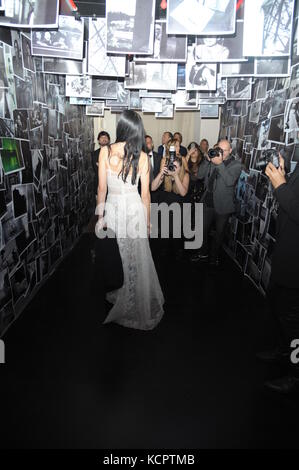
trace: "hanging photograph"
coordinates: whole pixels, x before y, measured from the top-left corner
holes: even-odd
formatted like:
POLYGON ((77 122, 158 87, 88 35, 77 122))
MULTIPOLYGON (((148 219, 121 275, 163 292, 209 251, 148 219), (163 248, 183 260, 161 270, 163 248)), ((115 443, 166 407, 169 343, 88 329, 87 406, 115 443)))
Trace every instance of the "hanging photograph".
POLYGON ((259 101, 252 102, 250 107, 249 122, 252 122, 257 124, 259 122, 259 118, 261 107, 261 103, 262 103, 259 99, 259 101))
POLYGON ((230 100, 250 100, 251 98, 251 89, 252 87, 251 78, 228 78, 227 81, 227 99, 230 100))
POLYGON ((279 143, 284 142, 284 115, 282 114, 271 118, 271 121, 268 136, 268 140, 272 142, 279 143))
POLYGON ((146 88, 150 90, 176 90, 177 84, 177 63, 148 63, 146 71, 146 88))
POLYGON ((27 187, 29 187, 25 184, 21 184, 23 185, 18 185, 13 187, 12 190, 13 210, 14 218, 16 219, 26 214, 27 212, 27 187))
POLYGON ((219 1, 215 0, 168 0, 167 5, 167 34, 190 35, 231 35, 235 33, 236 7, 236 0, 223 0, 219 1))
POLYGON ((289 98, 299 97, 299 64, 296 64, 296 65, 292 67, 291 80, 290 79, 289 92, 289 98))
POLYGON ((106 106, 113 108, 114 107, 127 107, 129 106, 130 92, 129 90, 125 89, 124 84, 125 83, 121 82, 117 81, 117 95, 116 100, 106 100, 106 106))
POLYGON ((207 63, 208 64, 196 63, 193 61, 188 60, 186 67, 186 90, 211 91, 216 90, 217 86, 217 64, 207 63))
POLYGON ((142 101, 142 112, 145 113, 151 113, 162 112, 162 100, 158 98, 143 98, 142 101))
POLYGON ((139 91, 135 91, 131 90, 129 96, 129 109, 136 110, 141 110, 142 108, 142 100, 139 95, 139 91))
POLYGON ((13 45, 11 52, 12 52, 12 61, 14 74, 18 77, 22 79, 24 78, 24 72, 23 67, 24 67, 23 63, 22 48, 21 35, 19 31, 15 30, 11 30, 12 43, 13 45))
POLYGON ((83 73, 83 62, 77 60, 65 59, 49 57, 42 57, 42 67, 44 73, 59 74, 66 75, 79 75, 83 73))
POLYGON ((90 105, 86 106, 86 115, 97 116, 104 116, 104 102, 94 102, 90 105))
POLYGON ((24 163, 22 155, 20 149, 19 141, 14 139, 6 138, 2 138, 2 148, 0 149, 0 153, 1 157, 3 170, 5 175, 11 174, 24 168, 24 163))
POLYGON ((223 77, 253 77, 255 72, 255 68, 254 59, 249 58, 248 62, 230 63, 226 63, 220 64, 220 75, 223 77))
POLYGON ((173 110, 174 106, 172 100, 173 99, 169 99, 165 98, 166 99, 162 99, 162 111, 160 112, 155 113, 155 117, 158 118, 165 118, 172 119, 174 111, 173 110))
POLYGON ((193 109, 198 109, 198 99, 197 92, 195 91, 191 91, 189 92, 185 90, 177 90, 177 91, 174 96, 175 108, 177 110, 181 109, 184 110, 193 109))
POLYGON ((9 0, 5 2, 5 16, 0 16, 0 25, 7 26, 16 26, 24 28, 43 28, 47 27, 56 28, 58 25, 58 20, 59 0, 9 0))
POLYGON ((49 57, 71 58, 70 59, 82 60, 83 56, 83 41, 84 25, 83 20, 77 20, 73 17, 69 16, 59 16, 59 25, 58 30, 42 30, 38 31, 32 30, 31 34, 32 42, 32 54, 49 57))
POLYGON ((186 62, 187 50, 187 37, 183 36, 167 35, 166 28, 166 21, 156 21, 155 24, 154 51, 153 55, 147 56, 146 57, 138 56, 135 57, 135 61, 143 61, 150 62, 148 61, 169 62, 186 62))
POLYGON ((218 104, 201 104, 200 107, 200 116, 202 119, 205 118, 218 118, 219 116, 219 108, 218 104))
POLYGON ((92 98, 86 98, 74 97, 70 97, 69 99, 70 104, 79 105, 91 105, 92 103, 92 98))
POLYGON ((236 31, 233 37, 221 37, 217 36, 201 37, 197 37, 194 47, 194 57, 196 62, 230 62, 232 61, 236 62, 247 61, 248 59, 243 56, 243 21, 236 21, 236 31))
POLYGON ((125 77, 126 59, 124 56, 120 56, 108 55, 106 51, 106 22, 105 18, 89 18, 89 30, 88 53, 88 74, 98 76, 121 77, 125 77))
POLYGON ((278 0, 274 1, 264 0, 251 0, 246 2, 244 16, 244 29, 243 52, 244 56, 281 56, 290 54, 291 38, 293 18, 294 0, 278 0))
POLYGON ((92 78, 92 98, 99 99, 111 99, 109 100, 115 99, 116 101, 117 97, 118 87, 118 83, 116 79, 108 80, 110 79, 102 79, 92 78))
POLYGON ((33 72, 35 72, 35 64, 33 58, 31 54, 31 41, 26 35, 22 33, 21 35, 22 45, 23 60, 24 68, 29 70, 33 72))
POLYGON ((107 35, 107 52, 118 54, 145 54, 149 55, 153 54, 154 31, 155 11, 156 0, 128 0, 124 1, 114 0, 110 0, 106 5, 107 35))
POLYGON ((91 97, 91 86, 92 82, 91 77, 87 76, 67 76, 66 79, 66 91, 65 89, 66 96, 81 97, 86 98, 91 97))
POLYGON ((180 64, 179 62, 177 72, 177 89, 185 89, 186 85, 186 65, 184 64, 180 64))
POLYGON ((287 133, 299 130, 299 98, 295 98, 293 99, 287 100, 286 109, 285 107, 284 126, 284 131, 287 133))
POLYGON ((138 89, 147 88, 147 64, 143 63, 139 63, 137 64, 134 62, 130 62, 129 67, 129 76, 125 78, 125 88, 132 89, 138 89))
POLYGON ((258 58, 255 59, 255 70, 254 75, 258 77, 286 77, 290 75, 290 57, 274 57, 270 59, 258 58))

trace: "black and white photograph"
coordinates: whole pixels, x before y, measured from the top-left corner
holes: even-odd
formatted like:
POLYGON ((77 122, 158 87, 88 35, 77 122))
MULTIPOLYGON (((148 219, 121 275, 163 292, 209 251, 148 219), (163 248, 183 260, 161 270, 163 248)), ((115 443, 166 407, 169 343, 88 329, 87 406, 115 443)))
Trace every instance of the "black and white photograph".
POLYGON ((250 58, 247 62, 229 63, 221 63, 220 66, 220 73, 223 78, 228 77, 226 78, 233 77, 253 77, 255 72, 255 68, 254 59, 250 58))
POLYGON ((42 149, 43 147, 43 126, 36 128, 29 131, 30 148, 33 149, 42 149))
POLYGON ((190 35, 231 35, 235 33, 236 7, 236 0, 223 0, 219 1, 211 0, 168 0, 167 9, 167 34, 190 35))
POLYGON ((279 143, 280 143, 284 141, 284 116, 283 114, 281 115, 275 116, 271 118, 271 121, 268 136, 268 140, 272 142, 279 143))
POLYGON ((254 74, 258 77, 286 77, 290 75, 290 66, 291 66, 289 57, 272 57, 271 59, 265 58, 255 58, 255 70, 254 74))
POLYGON ((118 107, 127 107, 129 106, 130 92, 127 88, 126 90, 123 82, 117 81, 117 95, 116 100, 112 99, 106 100, 106 106, 109 107, 113 108, 118 107))
POLYGON ((162 100, 162 111, 160 112, 155 113, 155 117, 158 118, 166 118, 171 119, 173 118, 174 110, 174 106, 172 100, 173 99, 165 98, 163 99, 162 100))
POLYGON ((59 0, 10 0, 5 2, 5 16, 0 16, 0 25, 7 26, 15 26, 25 28, 42 28, 47 27, 56 28, 58 25, 59 0))
POLYGON ((0 88, 8 87, 8 82, 7 78, 5 62, 4 53, 4 49, 2 48, 0 48, 0 88))
POLYGON ((217 86, 217 64, 207 63, 208 64, 198 63, 188 60, 186 66, 186 90, 211 91, 216 90, 217 86))
POLYGON ((287 133, 299 130, 299 98, 292 98, 294 99, 287 100, 286 104, 284 120, 284 131, 287 133))
POLYGON ((269 144, 268 140, 268 136, 270 125, 270 119, 266 119, 260 123, 259 135, 258 144, 258 150, 269 148, 271 144, 269 144))
POLYGON ((251 104, 250 108, 249 121, 257 124, 259 122, 259 118, 261 107, 262 101, 259 100, 252 103, 251 104))
POLYGON ((187 65, 178 63, 177 74, 177 89, 185 89, 186 87, 186 66, 187 65))
POLYGON ((264 0, 251 0, 246 2, 244 16, 244 28, 243 51, 244 56, 268 56, 266 57, 289 55, 290 53, 293 11, 294 7, 294 0, 278 0, 274 1, 264 0))
POLYGON ((50 57, 42 57, 42 67, 44 73, 59 74, 66 75, 78 75, 83 74, 83 63, 82 61, 67 59, 58 58, 50 57))
POLYGON ((16 138, 24 139, 28 140, 28 111, 26 110, 21 110, 15 109, 13 112, 14 119, 15 135, 16 138))
POLYGON ((92 105, 86 106, 86 113, 87 115, 96 116, 104 116, 104 104, 106 103, 98 101, 100 102, 93 102, 92 105))
POLYGON ((107 35, 107 52, 118 54, 145 54, 149 55, 153 54, 154 33, 155 11, 156 0, 128 0, 121 2, 118 0, 110 0, 106 5, 107 35))
POLYGON ((274 94, 273 95, 272 116, 275 116, 280 114, 284 114, 286 106, 286 102, 288 93, 288 91, 284 89, 277 91, 276 90, 274 94))
MULTIPOLYGON (((147 87, 147 64, 145 63, 140 63, 130 62, 129 67, 129 76, 125 78, 125 88, 134 89, 142 89, 142 88, 146 89, 147 87)), ((158 64, 158 68, 161 65, 163 64, 158 64)), ((151 64, 154 65, 156 64, 151 64)))
POLYGON ((289 98, 292 98, 299 97, 299 64, 296 64, 296 65, 292 67, 292 71, 291 75, 289 91, 289 98))
POLYGON ((11 32, 12 42, 13 46, 11 50, 12 54, 12 61, 14 74, 18 77, 22 79, 24 78, 24 73, 23 69, 24 65, 23 63, 22 46, 21 35, 19 31, 15 30, 11 30, 11 32))
POLYGON ((162 112, 162 100, 158 98, 143 98, 142 101, 142 112, 145 113, 151 113, 162 112))
POLYGON ((176 90, 177 86, 177 63, 148 63, 146 71, 146 88, 150 90, 176 90))
POLYGON ((200 104, 200 115, 202 119, 207 118, 218 118, 219 116, 219 105, 217 104, 200 104))
POLYGON ((153 55, 147 56, 146 57, 138 56, 135 57, 135 61, 144 61, 148 62, 152 61, 165 62, 186 62, 187 54, 187 37, 185 36, 167 35, 166 28, 166 21, 156 21, 155 24, 154 51, 153 55))
POLYGON ((250 100, 251 98, 251 91, 252 85, 251 78, 227 78, 227 99, 230 100, 250 100))
POLYGON ((92 98, 97 99, 117 99, 118 85, 118 81, 115 79, 100 79, 92 77, 92 98))
POLYGON ((50 57, 66 58, 78 60, 82 60, 83 56, 83 41, 84 25, 83 20, 77 20, 73 17, 69 16, 59 16, 59 27, 55 30, 32 30, 32 54, 41 56, 50 57))
POLYGON ((140 96, 139 95, 139 91, 137 91, 131 90, 129 96, 129 109, 137 110, 141 110, 142 108, 142 100, 140 96))
POLYGON ((26 77, 24 81, 16 76, 15 77, 15 86, 16 94, 17 108, 24 109, 31 109, 33 106, 33 96, 32 83, 30 79, 26 77))
POLYGON ((106 30, 106 22, 105 18, 89 18, 89 30, 88 53, 88 74, 96 76, 125 77, 126 65, 126 59, 124 56, 108 55, 106 51, 106 41, 107 37, 106 30))
POLYGON ((21 35, 22 45, 23 60, 24 68, 29 70, 33 72, 35 72, 35 65, 31 52, 31 41, 26 35, 22 33, 21 35))
POLYGON ((182 110, 189 109, 197 109, 198 107, 198 96, 196 91, 191 91, 189 92, 185 90, 177 90, 177 91, 174 97, 175 101, 175 109, 184 109, 182 110))
POLYGON ((170 91, 150 91, 142 89, 140 90, 139 91, 139 97, 142 98, 162 98, 171 99, 173 95, 174 94, 170 91))
POLYGON ((14 186, 12 188, 13 212, 14 218, 16 219, 20 217, 25 215, 27 212, 27 187, 29 187, 25 184, 14 186))
POLYGON ((87 76, 74 76, 68 75, 70 76, 66 76, 66 91, 65 89, 66 96, 82 97, 85 98, 91 97, 92 91, 91 87, 92 83, 92 81, 91 77, 87 76))
POLYGON ((77 105, 91 105, 92 103, 92 98, 88 98, 74 97, 70 97, 69 99, 70 104, 77 105))
POLYGON ((248 59, 243 56, 243 21, 236 21, 236 33, 231 37, 221 37, 217 36, 201 37, 197 37, 194 47, 194 57, 196 62, 236 62, 247 61, 248 59))

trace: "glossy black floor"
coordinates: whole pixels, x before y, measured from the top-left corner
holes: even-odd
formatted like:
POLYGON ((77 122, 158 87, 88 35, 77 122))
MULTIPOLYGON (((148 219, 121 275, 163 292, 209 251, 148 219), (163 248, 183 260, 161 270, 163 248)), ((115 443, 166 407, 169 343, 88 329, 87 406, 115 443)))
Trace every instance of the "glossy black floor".
POLYGON ((166 299, 165 316, 156 329, 146 332, 132 330, 114 324, 102 325, 105 313, 100 284, 97 292, 92 286, 92 268, 90 256, 89 237, 86 233, 5 336, 7 364, 0 366, 0 413, 1 417, 0 448, 261 448, 286 448, 298 447, 298 402, 293 399, 282 399, 263 392, 263 380, 279 375, 279 371, 255 362, 255 352, 273 344, 273 332, 263 299, 241 275, 232 262, 226 257, 220 270, 213 271, 201 266, 192 266, 186 262, 178 263, 170 257, 155 256, 157 268, 166 299))

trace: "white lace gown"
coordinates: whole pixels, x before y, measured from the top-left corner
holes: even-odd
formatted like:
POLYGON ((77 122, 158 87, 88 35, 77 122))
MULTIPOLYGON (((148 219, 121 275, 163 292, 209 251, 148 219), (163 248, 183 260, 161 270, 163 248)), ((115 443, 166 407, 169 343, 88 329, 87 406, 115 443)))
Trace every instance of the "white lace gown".
POLYGON ((143 330, 151 330, 158 324, 164 313, 163 307, 164 298, 152 257, 148 239, 146 235, 146 220, 145 209, 138 191, 138 183, 140 174, 137 175, 137 184, 131 185, 131 175, 128 175, 126 183, 110 167, 107 158, 107 180, 108 194, 105 206, 105 219, 107 226, 115 232, 124 271, 124 282, 122 287, 106 294, 106 298, 110 303, 114 304, 103 324, 114 322, 127 327, 143 330), (136 228, 140 236, 130 236, 132 227, 136 228))

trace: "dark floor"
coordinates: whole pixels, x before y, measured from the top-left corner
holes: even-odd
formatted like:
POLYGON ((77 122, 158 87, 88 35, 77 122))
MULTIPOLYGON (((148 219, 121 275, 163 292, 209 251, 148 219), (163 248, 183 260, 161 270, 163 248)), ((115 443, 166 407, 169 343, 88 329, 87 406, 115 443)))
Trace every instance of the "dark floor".
POLYGON ((166 300, 164 317, 156 329, 146 332, 133 330, 113 324, 102 325, 105 314, 101 289, 96 292, 92 286, 92 273, 88 235, 84 235, 74 249, 4 337, 6 348, 6 364, 0 367, 1 384, 0 389, 0 448, 228 448, 298 448, 298 430, 299 402, 293 399, 281 398, 265 393, 262 381, 279 375, 280 371, 256 362, 255 352, 273 344, 274 337, 271 322, 266 311, 264 300, 240 273, 233 263, 226 257, 221 269, 215 271, 185 262, 179 264, 169 257, 154 256, 166 300))

